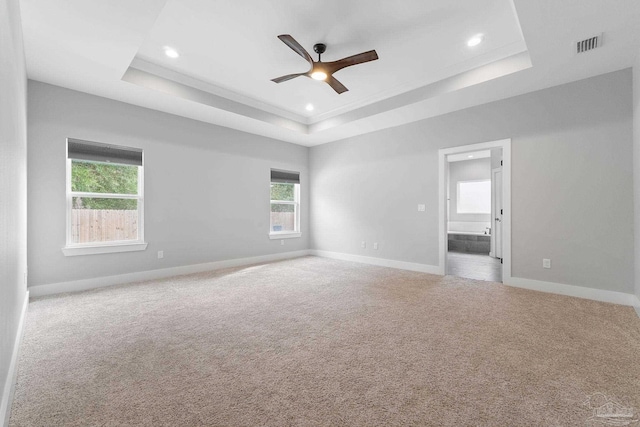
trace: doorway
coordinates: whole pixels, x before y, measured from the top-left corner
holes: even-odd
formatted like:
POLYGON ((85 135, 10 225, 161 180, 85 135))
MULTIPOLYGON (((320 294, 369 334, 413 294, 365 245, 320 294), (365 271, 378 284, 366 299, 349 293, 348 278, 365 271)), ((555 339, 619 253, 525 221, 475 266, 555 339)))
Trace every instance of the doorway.
POLYGON ((440 270, 442 275, 451 275, 489 281, 504 281, 511 278, 510 253, 510 140, 495 141, 439 150, 440 193, 439 198, 440 213, 439 218, 440 224, 440 270))

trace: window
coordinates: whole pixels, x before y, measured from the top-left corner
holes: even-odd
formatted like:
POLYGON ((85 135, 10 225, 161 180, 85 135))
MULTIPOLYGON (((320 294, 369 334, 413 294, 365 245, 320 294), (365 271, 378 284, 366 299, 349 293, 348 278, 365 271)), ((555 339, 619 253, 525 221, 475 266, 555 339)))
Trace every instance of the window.
POLYGON ((67 256, 111 252, 119 252, 145 249, 143 229, 143 153, 141 149, 113 146, 99 143, 76 140, 69 138, 67 144, 67 242, 63 251, 67 256))
POLYGON ((491 180, 477 180, 475 181, 460 181, 457 185, 457 213, 474 214, 491 214, 491 180))
POLYGON ((271 170, 270 207, 270 238, 275 239, 294 237, 300 237, 300 213, 299 204, 300 196, 299 173, 275 170, 271 170))

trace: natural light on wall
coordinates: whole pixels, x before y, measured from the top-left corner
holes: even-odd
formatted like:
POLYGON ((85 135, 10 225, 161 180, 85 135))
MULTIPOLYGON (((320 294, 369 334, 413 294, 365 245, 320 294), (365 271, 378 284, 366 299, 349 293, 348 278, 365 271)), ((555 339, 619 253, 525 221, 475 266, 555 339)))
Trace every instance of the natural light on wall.
POLYGON ((479 180, 477 181, 462 181, 458 182, 457 195, 457 213, 476 214, 491 214, 491 180, 479 180))

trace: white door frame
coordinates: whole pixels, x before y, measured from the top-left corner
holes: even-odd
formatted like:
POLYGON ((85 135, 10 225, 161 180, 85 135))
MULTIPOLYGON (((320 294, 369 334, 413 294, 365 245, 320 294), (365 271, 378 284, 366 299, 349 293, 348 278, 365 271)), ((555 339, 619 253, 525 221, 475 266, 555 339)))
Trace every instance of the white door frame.
POLYGON ((511 278, 511 139, 499 140, 456 147, 441 149, 438 152, 439 170, 439 274, 446 275, 447 267, 446 262, 447 240, 447 213, 446 215, 447 197, 446 186, 448 181, 446 173, 447 169, 447 155, 498 148, 502 148, 503 159, 503 213, 502 232, 503 244, 502 248, 503 262, 503 270, 502 279, 503 283, 509 282, 511 278))

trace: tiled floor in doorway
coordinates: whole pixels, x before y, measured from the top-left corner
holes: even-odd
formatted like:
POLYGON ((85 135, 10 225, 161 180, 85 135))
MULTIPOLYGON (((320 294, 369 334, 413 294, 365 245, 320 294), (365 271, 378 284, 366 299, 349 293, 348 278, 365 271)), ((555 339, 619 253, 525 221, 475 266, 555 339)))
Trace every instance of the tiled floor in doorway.
POLYGON ((487 255, 457 252, 447 252, 447 274, 466 278, 489 281, 498 282, 502 281, 502 267, 499 260, 491 257, 487 255))

